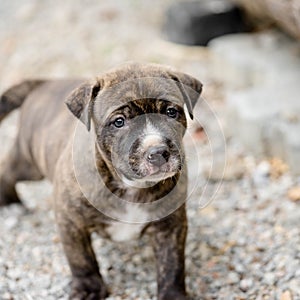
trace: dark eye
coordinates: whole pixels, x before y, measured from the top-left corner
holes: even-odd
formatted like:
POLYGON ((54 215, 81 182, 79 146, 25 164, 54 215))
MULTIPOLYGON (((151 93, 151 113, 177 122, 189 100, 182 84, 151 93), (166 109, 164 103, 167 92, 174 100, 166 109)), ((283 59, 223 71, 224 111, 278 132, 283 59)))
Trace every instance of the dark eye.
POLYGON ((173 108, 175 107, 169 107, 171 108, 167 108, 166 113, 167 116, 171 118, 176 118, 178 116, 178 112, 177 109, 173 108))
POLYGON ((118 117, 113 123, 115 127, 120 128, 124 126, 125 124, 125 119, 122 117, 118 117))

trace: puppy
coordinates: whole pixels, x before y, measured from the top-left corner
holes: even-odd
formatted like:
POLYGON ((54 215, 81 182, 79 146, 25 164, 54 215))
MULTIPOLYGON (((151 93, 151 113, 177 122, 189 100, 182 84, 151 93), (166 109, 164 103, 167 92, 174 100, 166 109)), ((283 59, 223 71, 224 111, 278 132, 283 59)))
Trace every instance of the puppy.
POLYGON ((128 63, 110 71, 89 82, 78 80, 36 80, 26 81, 12 87, 3 94, 0 101, 0 121, 15 108, 21 107, 20 126, 15 143, 0 172, 0 206, 21 202, 14 187, 16 182, 26 180, 39 180, 46 177, 54 184, 53 205, 62 242, 72 275, 70 299, 104 299, 108 294, 91 243, 90 233, 96 232, 103 237, 119 242, 137 238, 142 234, 150 234, 157 263, 157 290, 159 300, 186 300, 184 254, 187 226, 185 203, 187 195, 187 181, 185 161, 182 139, 187 125, 186 112, 192 119, 192 111, 202 90, 202 84, 195 78, 167 67, 153 64, 128 63))

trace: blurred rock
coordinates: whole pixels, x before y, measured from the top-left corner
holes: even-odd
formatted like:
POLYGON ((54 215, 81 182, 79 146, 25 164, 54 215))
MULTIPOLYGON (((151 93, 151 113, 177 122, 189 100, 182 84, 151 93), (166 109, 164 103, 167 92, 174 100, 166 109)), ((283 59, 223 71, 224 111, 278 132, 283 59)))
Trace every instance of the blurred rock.
POLYGON ((265 284, 271 286, 273 286, 276 282, 277 279, 275 274, 270 272, 268 272, 264 274, 264 278, 263 279, 265 284))
POLYGON ((284 292, 283 292, 280 297, 280 300, 293 300, 293 298, 290 291, 288 290, 284 292))
POLYGON ((6 300, 13 300, 14 298, 12 294, 8 292, 6 292, 2 294, 2 295, 3 298, 1 299, 6 300))
MULTIPOLYGON (((209 43, 209 47, 214 54, 213 72, 215 77, 222 82, 227 84, 233 88, 243 88, 255 86, 271 85, 281 83, 297 83, 300 76, 299 43, 279 32, 272 30, 254 34, 238 34, 222 36, 213 40, 209 43)), ((273 87, 278 91, 280 88, 273 87)))
POLYGON ((249 278, 250 279, 244 279, 240 281, 240 289, 244 292, 248 291, 253 285, 253 280, 249 278))
POLYGON ((300 75, 300 58, 298 44, 282 34, 274 32, 266 32, 260 34, 228 36, 216 39, 210 43, 210 47, 217 57, 215 63, 215 74, 229 85, 226 98, 228 106, 227 113, 227 125, 230 135, 237 136, 247 148, 259 157, 279 157, 288 163, 292 172, 300 175, 300 123, 299 119, 300 107, 299 97, 300 91, 299 81, 300 75), (226 76, 223 75, 226 69, 226 76))
POLYGON ((227 0, 203 0, 201 1, 188 1, 175 3, 167 10, 165 18, 166 19, 163 30, 165 35, 168 40, 178 43, 192 45, 199 45, 206 46, 209 41, 214 38, 225 34, 243 32, 247 30, 247 26, 244 21, 240 9, 227 0))
POLYGON ((271 166, 270 166, 269 162, 264 160, 265 161, 260 162, 257 167, 253 170, 253 174, 252 175, 254 183, 258 185, 265 184, 267 180, 270 175, 271 166))
POLYGON ((235 284, 239 282, 240 281, 240 277, 238 273, 234 272, 233 273, 232 271, 228 273, 228 278, 227 280, 228 284, 235 284))
POLYGON ((280 159, 276 158, 273 158, 269 160, 270 166, 270 175, 272 179, 277 179, 283 175, 287 172, 288 172, 289 168, 287 164, 280 159))
POLYGON ((18 219, 16 217, 12 216, 10 217, 9 217, 5 220, 4 221, 4 226, 9 230, 13 229, 13 228, 17 227, 18 221, 18 219))
POLYGON ((300 113, 300 103, 298 100, 300 89, 298 85, 289 85, 281 86, 279 83, 276 88, 272 86, 261 88, 255 88, 233 93, 228 96, 228 127, 232 134, 238 137, 249 150, 259 157, 269 156, 270 157, 276 156, 281 158, 287 162, 294 173, 300 174, 300 138, 299 134, 300 130, 300 122, 296 122, 291 123, 281 117, 280 112, 287 109, 296 112, 300 113))
POLYGON ((297 187, 291 187, 293 188, 289 189, 288 194, 289 199, 293 201, 300 201, 300 186, 295 186, 297 187))

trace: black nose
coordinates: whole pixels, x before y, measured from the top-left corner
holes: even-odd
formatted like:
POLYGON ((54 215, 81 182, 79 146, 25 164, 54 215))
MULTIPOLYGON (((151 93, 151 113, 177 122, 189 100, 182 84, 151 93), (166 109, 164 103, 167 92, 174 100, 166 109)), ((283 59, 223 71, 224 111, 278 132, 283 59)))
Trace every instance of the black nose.
POLYGON ((169 160, 170 154, 169 150, 167 146, 155 146, 157 147, 153 147, 149 148, 146 154, 146 157, 148 161, 152 164, 156 166, 161 166, 169 160))

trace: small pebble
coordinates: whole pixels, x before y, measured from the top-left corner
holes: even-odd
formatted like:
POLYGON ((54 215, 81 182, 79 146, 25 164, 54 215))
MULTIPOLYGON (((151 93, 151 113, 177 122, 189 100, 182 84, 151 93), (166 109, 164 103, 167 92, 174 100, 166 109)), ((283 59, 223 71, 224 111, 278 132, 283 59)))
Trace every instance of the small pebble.
POLYGON ((5 220, 4 221, 4 226, 9 230, 10 230, 17 227, 18 221, 18 219, 16 217, 12 216, 10 217, 9 217, 5 220))
POLYGON ((293 298, 291 293, 288 289, 287 291, 283 292, 280 297, 280 300, 293 300, 293 298))
POLYGON ((289 199, 296 202, 296 201, 300 201, 300 186, 295 186, 297 187, 293 187, 289 189, 288 194, 289 199))
POLYGON ((13 300, 14 298, 12 294, 8 292, 6 292, 3 294, 2 295, 3 298, 1 299, 6 300, 13 300))
POLYGON ((253 285, 253 280, 251 279, 244 279, 240 281, 240 288, 243 292, 247 292, 253 285))
POLYGON ((240 277, 238 273, 234 272, 229 272, 228 274, 228 278, 227 282, 230 284, 235 284, 239 282, 240 281, 240 277))
POLYGON ((264 274, 264 278, 263 279, 266 284, 270 286, 273 286, 275 284, 276 280, 276 275, 273 273, 269 272, 264 274))

